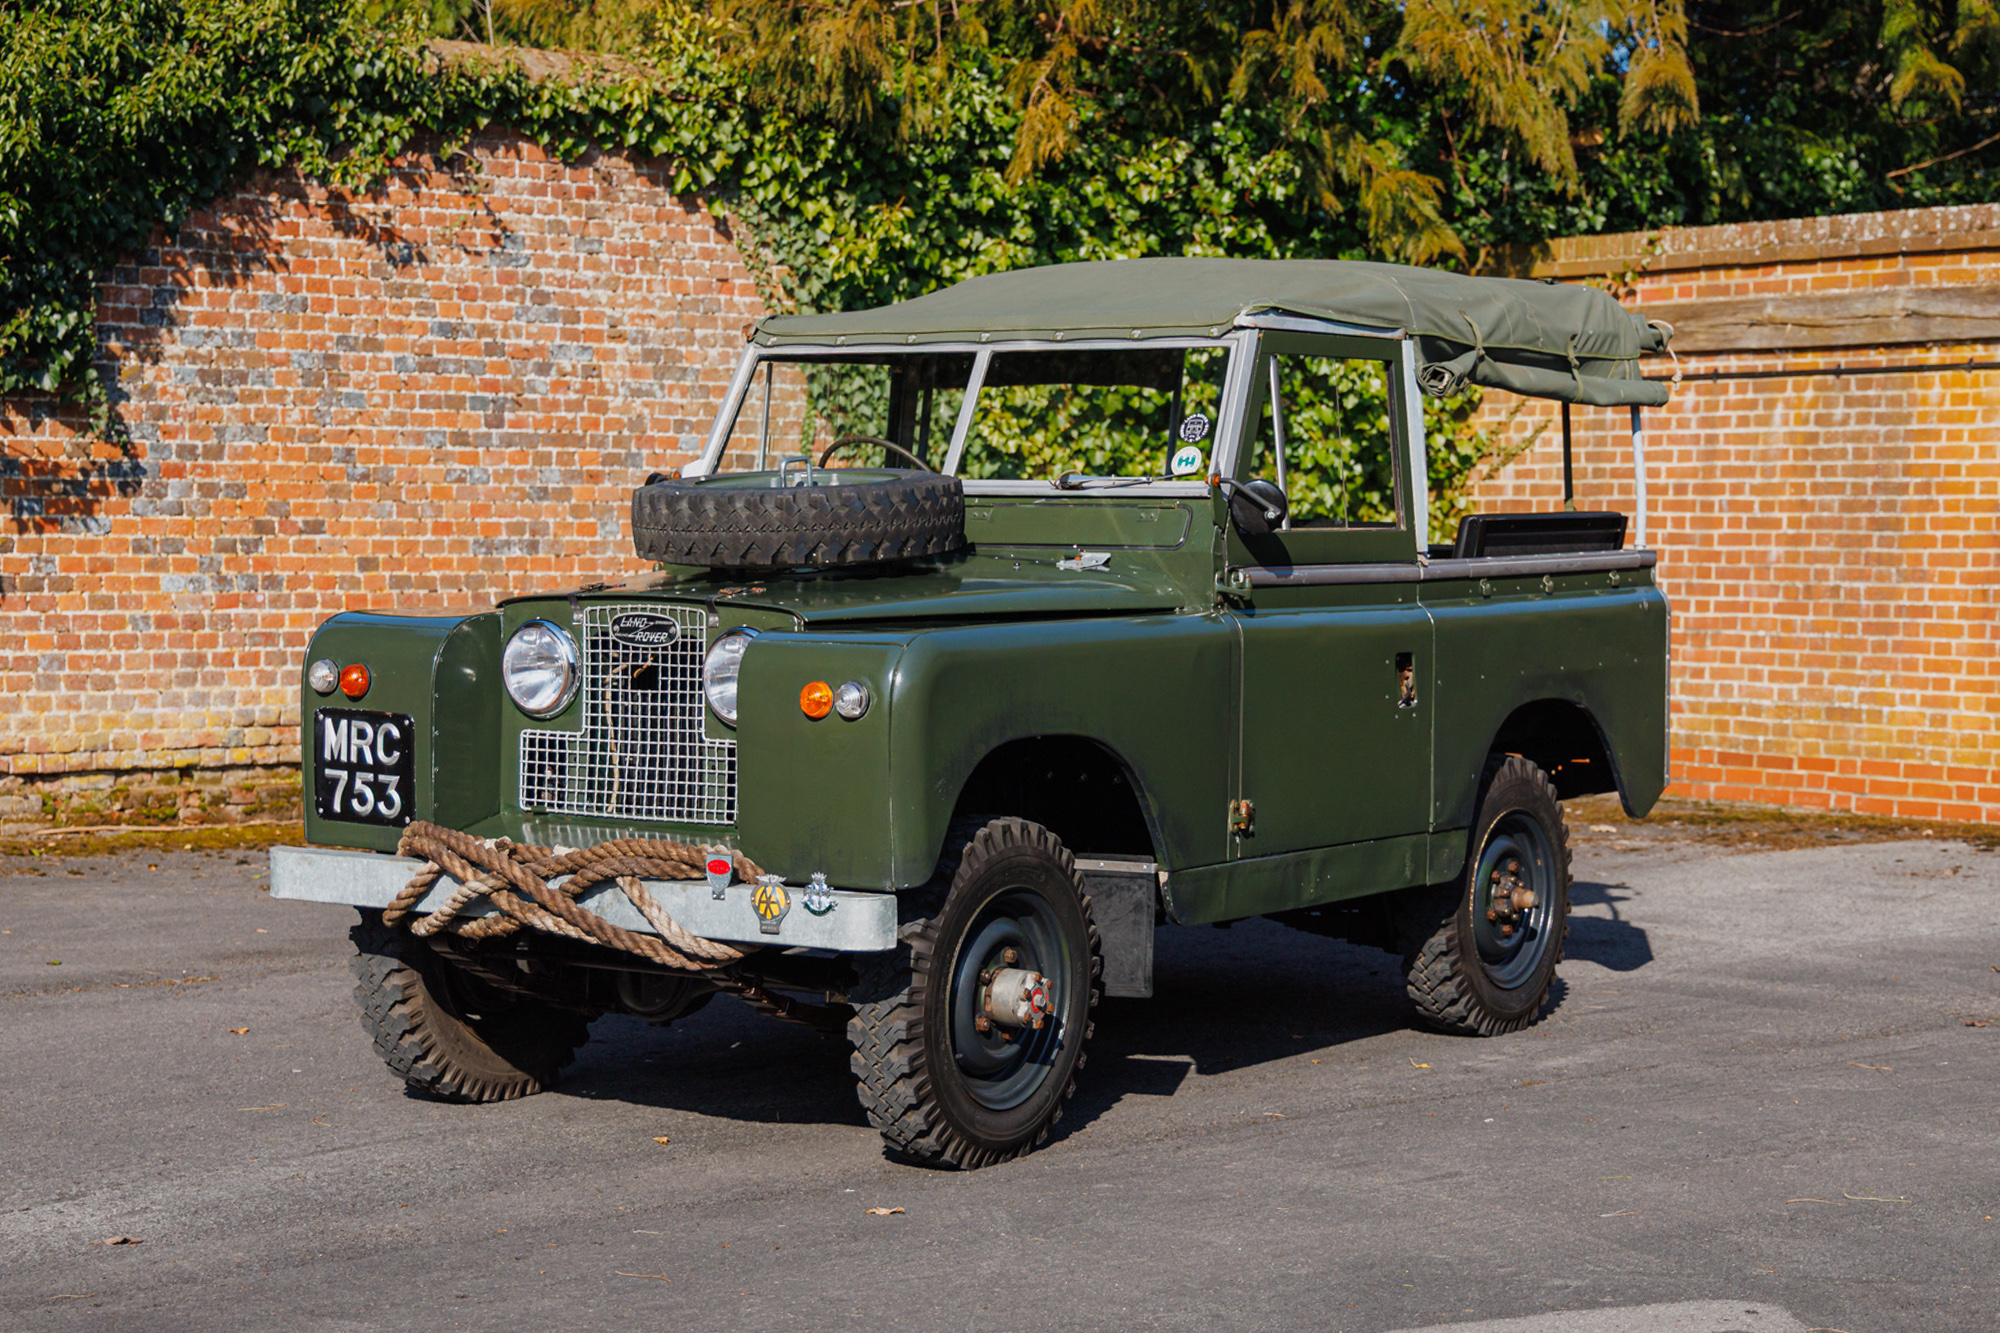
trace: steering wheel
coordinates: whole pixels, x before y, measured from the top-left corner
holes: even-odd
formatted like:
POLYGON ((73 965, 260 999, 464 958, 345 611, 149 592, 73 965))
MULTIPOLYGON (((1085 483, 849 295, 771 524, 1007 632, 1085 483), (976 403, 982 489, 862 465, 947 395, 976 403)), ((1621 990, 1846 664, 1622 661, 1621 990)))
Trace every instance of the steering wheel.
POLYGON ((907 459, 917 467, 928 472, 937 472, 934 468, 910 450, 890 439, 878 435, 864 434, 852 434, 839 437, 823 452, 818 462, 818 466, 824 467, 831 456, 837 451, 850 444, 863 443, 879 445, 907 459))

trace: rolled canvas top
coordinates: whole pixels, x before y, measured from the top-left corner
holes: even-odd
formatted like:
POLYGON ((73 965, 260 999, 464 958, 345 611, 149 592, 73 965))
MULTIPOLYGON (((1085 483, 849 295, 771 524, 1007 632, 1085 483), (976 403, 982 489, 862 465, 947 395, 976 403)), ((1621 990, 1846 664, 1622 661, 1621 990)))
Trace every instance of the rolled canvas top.
POLYGON ((1537 397, 1599 405, 1655 405, 1668 401, 1668 385, 1641 378, 1638 357, 1665 350, 1667 334, 1595 287, 1485 277, 1367 261, 1146 258, 1044 266, 974 278, 913 300, 854 312, 766 317, 756 327, 762 345, 834 342, 861 346, 952 341, 999 333, 1015 339, 1066 336, 1137 338, 1192 334, 1219 335, 1245 314, 1282 313, 1409 335, 1417 341, 1424 388, 1446 393, 1465 381, 1537 397))

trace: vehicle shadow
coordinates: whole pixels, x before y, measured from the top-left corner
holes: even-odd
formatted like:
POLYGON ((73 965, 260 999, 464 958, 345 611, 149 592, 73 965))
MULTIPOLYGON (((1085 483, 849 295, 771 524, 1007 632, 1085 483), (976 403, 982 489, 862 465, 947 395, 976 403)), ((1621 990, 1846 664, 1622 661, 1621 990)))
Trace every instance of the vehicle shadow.
POLYGON ((1576 881, 1571 888, 1572 913, 1565 952, 1566 958, 1591 962, 1617 972, 1634 972, 1655 960, 1647 932, 1623 918, 1618 907, 1635 896, 1628 886, 1576 881), (1610 915, 1577 915, 1574 908, 1603 907, 1610 915))
MULTIPOLYGON (((1252 919, 1225 931, 1206 927, 1163 927, 1156 936, 1155 993, 1151 999, 1107 999, 1099 1006, 1087 1070, 1058 1134, 1093 1120, 1129 1096, 1173 1096, 1189 1076, 1210 1076, 1415 1026, 1396 959, 1387 954, 1252 919)), ((746 1004, 720 997, 701 1011, 662 1029, 619 1014, 601 1018, 560 1087, 570 1097, 623 1101, 745 1121, 865 1125, 855 1094, 845 1040, 759 1016, 746 1004)))

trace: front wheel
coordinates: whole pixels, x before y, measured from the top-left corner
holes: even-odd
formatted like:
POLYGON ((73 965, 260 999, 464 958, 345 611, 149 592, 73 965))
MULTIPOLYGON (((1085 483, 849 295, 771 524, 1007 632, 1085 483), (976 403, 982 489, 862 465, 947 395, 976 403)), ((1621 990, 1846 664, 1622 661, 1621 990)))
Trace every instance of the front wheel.
POLYGON ((1567 833, 1556 792, 1544 772, 1527 759, 1510 755, 1491 770, 1471 831, 1465 872, 1457 883, 1420 892, 1402 916, 1407 990, 1422 1019, 1440 1029, 1487 1037, 1513 1031, 1533 1023, 1544 1007, 1567 934, 1571 873, 1567 833))
POLYGON ((585 1017, 524 996, 505 993, 442 958, 429 945, 381 922, 379 913, 364 913, 362 922, 351 928, 352 966, 363 1024, 383 1061, 417 1094, 439 1100, 477 1102, 508 1100, 538 1093, 548 1087, 590 1036, 585 1017))
POLYGON ((921 1163, 972 1169, 1020 1156, 1045 1140, 1074 1089, 1100 988, 1101 950, 1088 899, 1070 853, 1049 830, 1020 819, 995 819, 976 826, 954 825, 928 915, 904 927, 905 946, 869 967, 854 997, 856 1011, 848 1026, 861 1103, 893 1154, 921 1163))

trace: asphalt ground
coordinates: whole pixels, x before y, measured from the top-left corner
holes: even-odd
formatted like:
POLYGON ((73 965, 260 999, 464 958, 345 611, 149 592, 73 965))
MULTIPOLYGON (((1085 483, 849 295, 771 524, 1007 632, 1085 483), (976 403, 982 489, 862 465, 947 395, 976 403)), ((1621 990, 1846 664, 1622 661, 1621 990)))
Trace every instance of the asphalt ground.
POLYGON ((0 861, 0 1326, 11 1329, 904 1329, 1291 1328, 1369 1333, 1464 1324, 1487 1333, 1767 1333, 2000 1328, 2000 1096, 2000 855, 1934 839, 1758 853, 1587 836, 1577 864, 1577 916, 1554 1010, 1533 1030, 1484 1042, 1416 1031, 1389 957, 1260 923, 1161 932, 1156 999, 1104 1002, 1085 1080, 1055 1142, 1020 1163, 959 1175, 889 1163, 854 1103, 843 1046, 723 1000, 669 1030, 607 1017, 559 1091, 517 1103, 467 1108, 410 1099, 371 1054, 350 1000, 343 909, 268 900, 261 852, 140 850, 0 861))

